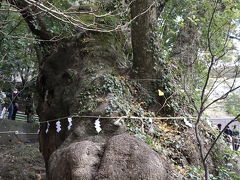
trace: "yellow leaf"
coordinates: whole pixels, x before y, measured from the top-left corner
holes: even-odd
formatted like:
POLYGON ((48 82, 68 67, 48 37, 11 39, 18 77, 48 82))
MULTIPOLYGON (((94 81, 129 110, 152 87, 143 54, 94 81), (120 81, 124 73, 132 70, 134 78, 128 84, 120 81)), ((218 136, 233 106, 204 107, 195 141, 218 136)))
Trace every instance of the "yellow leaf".
POLYGON ((158 95, 160 96, 164 96, 164 93, 160 90, 158 90, 158 95))

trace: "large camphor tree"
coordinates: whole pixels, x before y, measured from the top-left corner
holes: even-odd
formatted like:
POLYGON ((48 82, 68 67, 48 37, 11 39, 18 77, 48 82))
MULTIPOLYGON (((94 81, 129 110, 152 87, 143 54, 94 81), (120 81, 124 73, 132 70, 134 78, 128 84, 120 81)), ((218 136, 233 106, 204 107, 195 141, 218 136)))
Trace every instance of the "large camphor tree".
POLYGON ((127 8, 131 9, 130 25, 132 28, 131 33, 133 48, 133 65, 130 73, 119 66, 126 58, 125 49, 129 41, 121 29, 130 27, 122 25, 113 30, 101 23, 95 10, 100 9, 96 1, 88 6, 80 6, 71 13, 79 15, 69 16, 67 12, 63 13, 46 1, 10 0, 9 2, 23 17, 32 33, 40 41, 37 51, 39 67, 39 73, 37 82, 38 100, 38 106, 37 111, 40 118, 40 131, 39 135, 40 149, 44 157, 48 179, 120 179, 124 178, 131 179, 168 179, 167 166, 164 159, 141 141, 125 133, 125 123, 121 120, 105 117, 110 115, 115 116, 123 115, 128 108, 127 116, 131 111, 131 105, 135 100, 130 88, 126 86, 124 80, 121 76, 133 75, 137 78, 147 77, 151 78, 155 75, 153 70, 154 58, 152 47, 152 32, 157 15, 163 10, 165 2, 160 2, 140 0, 130 2, 127 8), (77 30, 70 37, 57 38, 62 35, 49 31, 46 15, 54 17, 63 23, 68 23, 77 30), (96 21, 96 25, 84 24, 82 18, 96 21), (99 117, 101 132, 97 132, 95 128, 95 121, 99 117), (59 121, 61 126, 61 131, 57 132, 56 125, 59 121), (74 126, 69 130, 71 122, 74 126), (124 104, 120 107, 122 100, 124 104), (77 18, 81 19, 78 23, 77 18))

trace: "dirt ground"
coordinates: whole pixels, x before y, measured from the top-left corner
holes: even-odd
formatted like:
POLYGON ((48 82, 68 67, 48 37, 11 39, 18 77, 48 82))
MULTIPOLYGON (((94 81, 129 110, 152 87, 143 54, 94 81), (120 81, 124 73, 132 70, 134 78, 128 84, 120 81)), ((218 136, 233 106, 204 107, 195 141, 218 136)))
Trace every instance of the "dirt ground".
POLYGON ((15 143, 17 144, 7 145, 0 145, 0 180, 41 180, 45 179, 45 173, 44 162, 41 154, 39 151, 38 147, 38 143, 27 143, 29 144, 23 143, 15 143))

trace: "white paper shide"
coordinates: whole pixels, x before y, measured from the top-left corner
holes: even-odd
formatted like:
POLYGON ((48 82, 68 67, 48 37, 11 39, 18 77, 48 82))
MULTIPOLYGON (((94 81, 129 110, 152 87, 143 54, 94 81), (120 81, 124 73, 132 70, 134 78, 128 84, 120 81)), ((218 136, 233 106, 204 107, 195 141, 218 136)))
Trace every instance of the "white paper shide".
POLYGON ((68 124, 69 122, 68 129, 69 130, 70 130, 72 126, 72 118, 68 118, 68 124))
POLYGON ((62 122, 58 121, 56 123, 56 131, 59 133, 61 130, 61 123, 62 122))
POLYGON ((102 128, 101 130, 100 119, 99 117, 97 120, 96 119, 94 124, 96 125, 94 126, 97 132, 97 133, 101 132, 102 128))
POLYGON ((47 134, 49 130, 50 124, 51 123, 47 122, 47 127, 45 133, 46 131, 46 135, 47 134))

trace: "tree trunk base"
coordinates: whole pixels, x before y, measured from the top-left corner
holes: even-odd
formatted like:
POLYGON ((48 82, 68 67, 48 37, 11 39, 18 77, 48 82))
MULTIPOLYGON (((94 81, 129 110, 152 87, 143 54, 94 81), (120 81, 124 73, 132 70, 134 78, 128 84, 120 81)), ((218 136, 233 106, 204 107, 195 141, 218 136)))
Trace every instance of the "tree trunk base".
MULTIPOLYGON (((113 180, 120 179, 157 180, 164 180, 169 179, 167 169, 169 168, 165 160, 142 141, 126 133, 114 136, 109 139, 103 138, 105 142, 96 142, 89 140, 85 140, 78 142, 74 142, 67 146, 64 146, 60 148, 52 154, 49 163, 49 179, 52 180, 58 179, 59 180, 70 180, 85 179, 83 180, 100 179, 113 180)), ((96 136, 95 139, 99 139, 96 136)))

